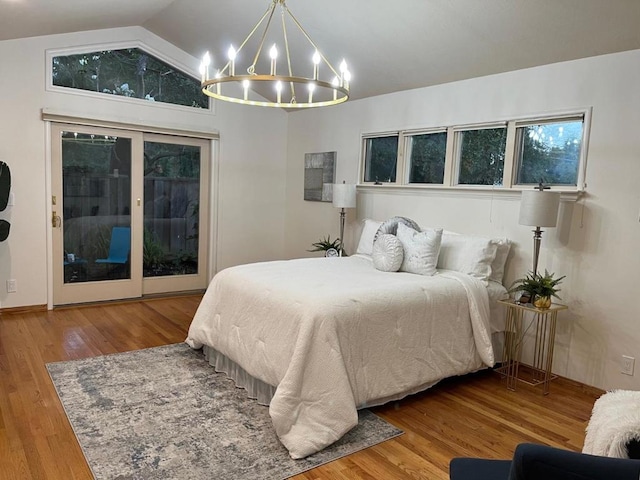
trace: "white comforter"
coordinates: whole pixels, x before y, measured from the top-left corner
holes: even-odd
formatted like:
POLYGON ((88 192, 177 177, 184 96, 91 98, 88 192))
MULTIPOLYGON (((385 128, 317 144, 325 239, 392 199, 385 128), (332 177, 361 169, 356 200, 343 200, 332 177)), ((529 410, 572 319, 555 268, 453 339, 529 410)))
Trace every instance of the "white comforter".
POLYGON ((187 342, 194 348, 209 345, 241 366, 251 375, 277 388, 269 409, 277 435, 294 458, 301 458, 318 451, 334 442, 357 424, 357 408, 383 403, 422 390, 449 376, 464 374, 495 363, 490 338, 488 297, 484 283, 462 274, 445 270, 432 277, 403 273, 378 272, 367 257, 354 256, 345 258, 320 258, 270 262, 238 266, 221 271, 213 279, 190 326, 187 342))

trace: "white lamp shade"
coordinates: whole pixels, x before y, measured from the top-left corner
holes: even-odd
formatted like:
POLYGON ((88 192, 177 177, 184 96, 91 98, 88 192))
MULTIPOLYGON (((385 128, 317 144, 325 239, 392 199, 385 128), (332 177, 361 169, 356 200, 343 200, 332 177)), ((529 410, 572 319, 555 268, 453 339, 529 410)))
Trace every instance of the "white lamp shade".
POLYGON ((356 208, 356 185, 352 184, 333 184, 333 206, 337 208, 356 208))
POLYGON ((519 224, 524 225, 542 227, 555 227, 557 223, 557 219, 560 199, 560 193, 547 191, 533 190, 522 191, 520 209, 519 224))

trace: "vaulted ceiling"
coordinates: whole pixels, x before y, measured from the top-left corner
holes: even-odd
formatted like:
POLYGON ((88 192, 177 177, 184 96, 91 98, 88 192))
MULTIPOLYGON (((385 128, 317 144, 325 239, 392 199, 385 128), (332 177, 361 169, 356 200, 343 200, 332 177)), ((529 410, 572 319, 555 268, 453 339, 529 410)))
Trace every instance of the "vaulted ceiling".
MULTIPOLYGON (((640 0, 288 0, 287 5, 330 61, 336 66, 343 57, 348 60, 352 74, 352 98, 360 98, 563 61, 640 48, 640 0)), ((0 0, 0 40, 126 26, 141 26, 198 58, 209 49, 215 61, 221 59, 231 43, 239 44, 266 10, 271 0, 0 0)))

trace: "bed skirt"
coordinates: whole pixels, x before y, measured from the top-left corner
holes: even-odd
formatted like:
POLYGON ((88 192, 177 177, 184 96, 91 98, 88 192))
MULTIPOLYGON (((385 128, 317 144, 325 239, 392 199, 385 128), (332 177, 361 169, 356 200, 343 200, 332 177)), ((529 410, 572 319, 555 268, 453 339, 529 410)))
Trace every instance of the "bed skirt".
POLYGON ((203 352, 210 365, 214 367, 215 371, 220 373, 224 373, 235 382, 236 387, 246 389, 248 398, 255 399, 261 405, 268 406, 275 393, 276 388, 248 374, 244 369, 224 355, 211 347, 204 345, 203 352))

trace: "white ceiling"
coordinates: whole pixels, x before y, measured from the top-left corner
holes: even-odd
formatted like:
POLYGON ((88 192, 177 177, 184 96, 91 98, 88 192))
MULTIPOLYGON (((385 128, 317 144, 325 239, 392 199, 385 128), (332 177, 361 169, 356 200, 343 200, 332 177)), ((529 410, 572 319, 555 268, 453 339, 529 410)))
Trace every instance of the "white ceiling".
MULTIPOLYGON (((352 72, 352 98, 360 98, 551 63, 640 48, 640 0, 291 0, 286 4, 335 67, 345 57, 352 72)), ((239 44, 267 8, 270 0, 0 0, 0 40, 114 27, 140 25, 198 58, 209 49, 215 60, 221 59, 229 44, 239 44)))

